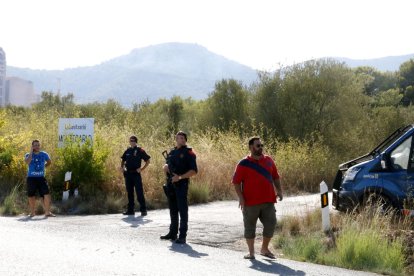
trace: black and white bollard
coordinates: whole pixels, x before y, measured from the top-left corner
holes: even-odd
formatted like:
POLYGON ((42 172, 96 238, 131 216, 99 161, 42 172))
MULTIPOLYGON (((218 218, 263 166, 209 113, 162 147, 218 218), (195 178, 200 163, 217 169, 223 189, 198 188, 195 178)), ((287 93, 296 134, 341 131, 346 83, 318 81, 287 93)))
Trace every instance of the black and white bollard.
POLYGON ((64 201, 68 200, 69 196, 70 184, 71 180, 71 176, 72 172, 67 172, 65 173, 64 186, 62 198, 62 201, 64 201))
POLYGON ((330 230, 330 226, 329 207, 328 190, 328 186, 327 185, 323 180, 320 184, 321 203, 322 213, 322 230, 325 232, 330 230))

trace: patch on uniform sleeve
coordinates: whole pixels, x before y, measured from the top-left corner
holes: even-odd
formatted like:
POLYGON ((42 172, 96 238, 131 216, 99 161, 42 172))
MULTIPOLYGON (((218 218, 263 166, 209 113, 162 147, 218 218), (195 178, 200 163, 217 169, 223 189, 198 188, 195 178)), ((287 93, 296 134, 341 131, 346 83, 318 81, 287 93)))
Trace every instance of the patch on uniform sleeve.
POLYGON ((190 155, 195 156, 196 156, 196 154, 191 148, 188 152, 190 155))
POLYGON ((146 151, 142 148, 140 148, 141 153, 142 152, 144 152, 146 151))

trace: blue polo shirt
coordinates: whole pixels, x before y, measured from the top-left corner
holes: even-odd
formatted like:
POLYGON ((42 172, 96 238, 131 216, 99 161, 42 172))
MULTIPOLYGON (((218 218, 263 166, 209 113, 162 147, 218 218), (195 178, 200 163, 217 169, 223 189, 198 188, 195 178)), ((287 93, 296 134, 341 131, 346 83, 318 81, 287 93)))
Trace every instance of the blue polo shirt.
MULTIPOLYGON (((28 169, 28 177, 44 177, 45 175, 45 166, 47 161, 50 160, 49 154, 43 151, 38 152, 40 153, 33 153, 31 162, 30 163, 28 169)), ((29 153, 26 153, 25 158, 26 159, 29 155, 29 153)))

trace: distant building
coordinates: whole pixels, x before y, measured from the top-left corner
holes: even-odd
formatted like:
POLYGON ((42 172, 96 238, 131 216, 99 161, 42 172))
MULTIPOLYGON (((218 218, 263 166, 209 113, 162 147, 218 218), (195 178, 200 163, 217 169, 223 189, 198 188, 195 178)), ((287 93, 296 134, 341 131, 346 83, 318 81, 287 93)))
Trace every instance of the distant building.
POLYGON ((34 89, 33 82, 16 77, 6 77, 6 56, 4 51, 0 46, 0 108, 9 105, 14 105, 19 106, 30 107, 32 104, 40 101, 40 95, 34 94, 34 89))
POLYGON ((11 105, 29 107, 34 103, 39 102, 39 96, 34 93, 33 82, 29 81, 16 77, 6 77, 6 86, 5 101, 6 105, 11 105))
POLYGON ((0 107, 6 105, 5 99, 6 93, 6 87, 5 89, 6 81, 6 58, 5 53, 1 47, 0 48, 0 107))

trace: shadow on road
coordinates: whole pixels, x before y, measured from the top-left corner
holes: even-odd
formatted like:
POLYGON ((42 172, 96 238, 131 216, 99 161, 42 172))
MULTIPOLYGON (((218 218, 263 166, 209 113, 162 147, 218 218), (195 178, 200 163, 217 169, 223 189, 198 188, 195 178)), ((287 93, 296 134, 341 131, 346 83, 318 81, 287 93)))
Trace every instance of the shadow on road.
POLYGON ((171 247, 169 249, 172 251, 179 253, 186 254, 190 257, 197 258, 208 256, 208 254, 199 252, 195 250, 188 244, 180 244, 172 243, 171 247))
POLYGON ((251 260, 252 265, 249 267, 252 269, 257 270, 261 272, 275 274, 283 275, 296 276, 304 276, 305 272, 298 270, 294 270, 286 266, 276 262, 277 261, 269 260, 265 259, 264 262, 257 260, 251 260))
POLYGON ((38 221, 45 220, 48 218, 44 216, 37 216, 33 217, 27 216, 23 216, 25 217, 21 217, 16 220, 21 222, 38 221))
POLYGON ((129 216, 121 219, 125 222, 130 224, 132 228, 137 228, 141 225, 143 225, 152 222, 152 220, 147 219, 143 217, 137 217, 130 215, 132 216, 129 216))

